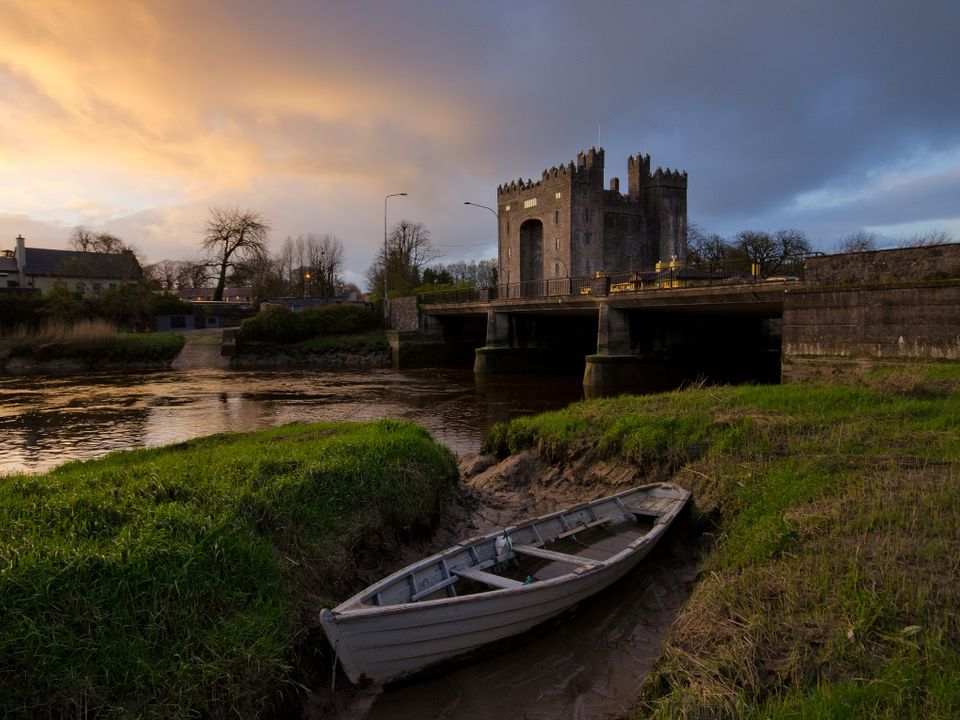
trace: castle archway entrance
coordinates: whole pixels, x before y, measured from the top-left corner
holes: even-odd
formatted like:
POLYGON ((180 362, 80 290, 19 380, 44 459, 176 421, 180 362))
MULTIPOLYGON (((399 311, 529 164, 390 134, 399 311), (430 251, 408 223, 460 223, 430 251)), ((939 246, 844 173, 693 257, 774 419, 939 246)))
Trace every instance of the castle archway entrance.
POLYGON ((525 296, 538 296, 543 294, 544 253, 543 246, 543 223, 537 219, 524 221, 520 227, 520 272, 521 294, 525 296))

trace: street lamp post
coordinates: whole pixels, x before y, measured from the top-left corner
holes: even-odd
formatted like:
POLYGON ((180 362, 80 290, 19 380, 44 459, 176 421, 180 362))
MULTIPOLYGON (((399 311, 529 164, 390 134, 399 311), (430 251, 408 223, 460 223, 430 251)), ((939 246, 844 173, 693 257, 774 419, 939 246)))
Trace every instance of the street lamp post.
POLYGON ((384 276, 383 283, 383 291, 384 315, 385 327, 389 330, 389 320, 387 292, 388 292, 387 283, 388 260, 387 241, 387 200, 392 197, 407 196, 406 192, 387 194, 384 199, 384 263, 383 272, 384 276))
POLYGON ((485 209, 492 213, 497 220, 498 247, 497 266, 497 275, 498 273, 497 281, 498 285, 503 283, 499 243, 499 215, 497 211, 487 206, 468 201, 464 201, 464 205, 468 205, 485 209))

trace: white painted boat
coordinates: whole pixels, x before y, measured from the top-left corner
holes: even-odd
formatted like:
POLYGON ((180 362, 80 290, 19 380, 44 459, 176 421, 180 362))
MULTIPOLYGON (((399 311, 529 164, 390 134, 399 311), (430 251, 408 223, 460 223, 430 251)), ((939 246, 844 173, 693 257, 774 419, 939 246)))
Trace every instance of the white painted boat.
POLYGON ((524 632, 560 614, 621 578, 647 555, 689 499, 690 492, 673 484, 660 483, 643 486, 549 514, 483 536, 475 537, 407 567, 372 585, 332 610, 322 609, 320 622, 348 678, 354 683, 390 683, 476 651, 483 646, 524 632))

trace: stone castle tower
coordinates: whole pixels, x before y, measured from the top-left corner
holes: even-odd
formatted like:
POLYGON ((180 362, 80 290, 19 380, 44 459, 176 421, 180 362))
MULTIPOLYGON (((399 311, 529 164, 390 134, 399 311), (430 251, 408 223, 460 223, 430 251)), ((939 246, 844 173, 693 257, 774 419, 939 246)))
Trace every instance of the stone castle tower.
POLYGON ((604 189, 604 150, 591 148, 588 152, 578 154, 576 162, 544 171, 538 182, 518 180, 498 187, 500 282, 508 284, 562 277, 592 276, 597 271, 615 272, 650 269, 659 261, 668 261, 673 257, 683 260, 686 253, 686 212, 687 176, 686 172, 658 169, 651 175, 649 155, 629 156, 627 163, 627 193, 622 195, 618 178, 612 178, 608 189, 604 189))

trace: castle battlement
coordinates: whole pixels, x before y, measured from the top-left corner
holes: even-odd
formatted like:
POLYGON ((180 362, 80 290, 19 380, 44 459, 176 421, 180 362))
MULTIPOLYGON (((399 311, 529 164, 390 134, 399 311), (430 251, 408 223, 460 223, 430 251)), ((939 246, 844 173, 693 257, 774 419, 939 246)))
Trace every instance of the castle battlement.
POLYGON ((654 267, 655 262, 685 255, 687 174, 669 167, 652 170, 650 155, 638 153, 627 158, 627 177, 623 193, 620 178, 610 178, 609 188, 604 187, 604 148, 592 147, 577 153, 573 160, 543 170, 538 181, 520 178, 498 186, 499 230, 499 261, 506 284, 558 278, 563 274, 573 277, 590 277, 597 271, 636 271, 654 267))
POLYGON ((539 181, 518 179, 498 186, 497 191, 498 196, 536 189, 544 182, 568 178, 581 181, 592 181, 602 185, 604 166, 604 150, 591 147, 587 152, 581 151, 577 154, 576 161, 571 161, 565 165, 556 166, 543 170, 539 181))

